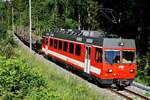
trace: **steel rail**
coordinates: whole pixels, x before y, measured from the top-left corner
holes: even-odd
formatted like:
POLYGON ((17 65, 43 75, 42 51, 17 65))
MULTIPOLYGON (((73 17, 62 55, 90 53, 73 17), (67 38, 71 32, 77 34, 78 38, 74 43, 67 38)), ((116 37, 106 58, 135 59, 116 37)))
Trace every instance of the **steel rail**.
POLYGON ((109 90, 122 97, 123 97, 128 100, 134 100, 132 98, 119 92, 113 89, 109 88, 109 90))
POLYGON ((149 98, 143 95, 137 93, 128 89, 125 89, 126 92, 131 93, 137 96, 139 96, 139 97, 144 99, 145 100, 149 100, 149 98))

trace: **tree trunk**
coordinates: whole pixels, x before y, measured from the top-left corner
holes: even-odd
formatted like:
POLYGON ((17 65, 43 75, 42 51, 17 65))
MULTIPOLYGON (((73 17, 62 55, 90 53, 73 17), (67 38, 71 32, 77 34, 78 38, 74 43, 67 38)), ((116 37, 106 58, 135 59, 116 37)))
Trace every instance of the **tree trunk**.
POLYGON ((91 20, 90 19, 91 15, 89 10, 89 6, 87 9, 88 15, 88 30, 92 29, 90 27, 91 20))
POLYGON ((21 12, 19 15, 20 18, 19 19, 19 26, 21 26, 21 12))

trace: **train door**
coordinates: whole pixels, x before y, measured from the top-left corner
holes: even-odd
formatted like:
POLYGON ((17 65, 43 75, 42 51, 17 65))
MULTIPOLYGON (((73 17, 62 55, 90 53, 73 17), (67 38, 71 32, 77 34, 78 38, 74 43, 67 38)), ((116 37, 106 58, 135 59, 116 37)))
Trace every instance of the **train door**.
POLYGON ((90 46, 86 46, 85 59, 84 68, 84 72, 85 72, 89 74, 90 72, 90 60, 91 48, 90 46))

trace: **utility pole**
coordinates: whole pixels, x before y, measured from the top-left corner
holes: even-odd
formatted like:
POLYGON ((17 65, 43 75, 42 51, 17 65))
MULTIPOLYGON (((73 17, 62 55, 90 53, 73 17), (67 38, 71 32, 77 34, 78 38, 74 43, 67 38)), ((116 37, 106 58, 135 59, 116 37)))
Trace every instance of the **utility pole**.
POLYGON ((30 42, 30 53, 32 50, 32 37, 31 36, 32 32, 32 28, 31 15, 31 0, 29 0, 29 30, 30 42))

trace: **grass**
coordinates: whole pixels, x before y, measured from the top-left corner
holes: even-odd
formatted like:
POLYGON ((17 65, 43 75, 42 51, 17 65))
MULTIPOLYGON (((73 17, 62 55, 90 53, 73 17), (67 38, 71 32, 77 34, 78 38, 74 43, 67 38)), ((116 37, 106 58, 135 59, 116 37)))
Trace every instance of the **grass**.
POLYGON ((20 47, 19 47, 16 49, 18 57, 23 57, 30 66, 33 66, 34 69, 38 71, 44 76, 46 81, 47 81, 48 85, 47 89, 42 89, 42 91, 40 91, 36 90, 32 92, 25 98, 28 100, 28 99, 31 100, 40 99, 47 100, 51 99, 56 100, 107 100, 112 98, 110 97, 106 97, 99 94, 95 91, 90 88, 85 84, 81 82, 74 78, 73 78, 69 75, 63 74, 59 72, 60 71, 56 70, 57 69, 51 66, 53 65, 45 63, 41 60, 37 58, 36 57, 33 53, 31 56, 29 52, 24 49, 20 47), (43 96, 43 94, 45 95, 47 96, 43 96), (36 91, 36 94, 35 92, 36 91))
POLYGON ((135 81, 142 84, 146 86, 150 86, 150 77, 148 76, 146 77, 144 77, 140 79, 141 78, 137 77, 136 76, 135 81))
POLYGON ((148 93, 145 93, 145 96, 150 97, 150 92, 146 92, 148 93))

